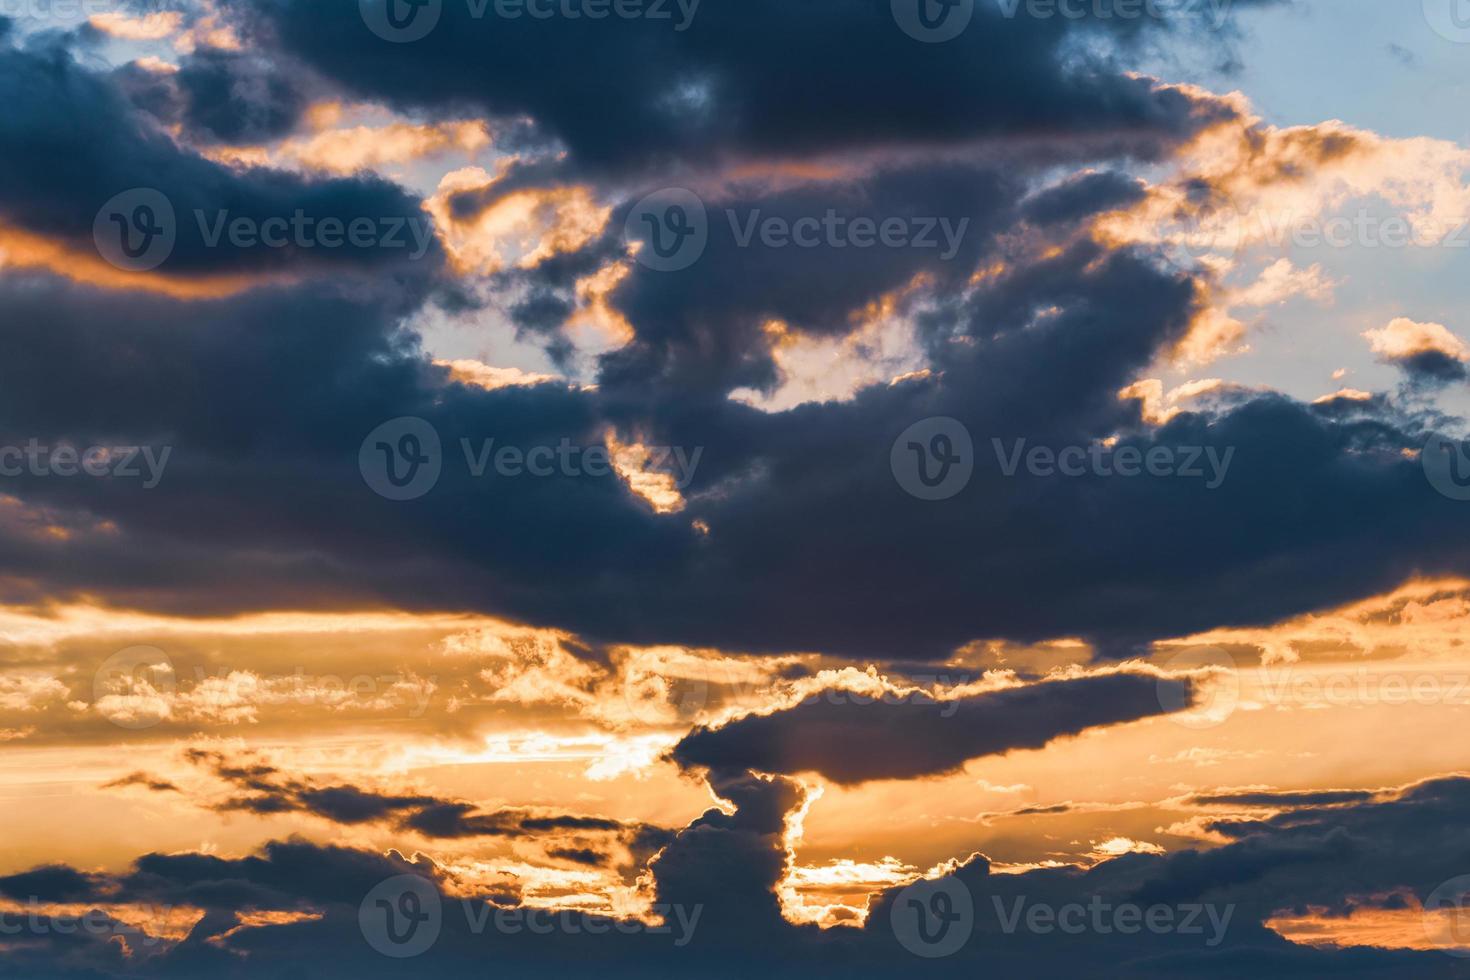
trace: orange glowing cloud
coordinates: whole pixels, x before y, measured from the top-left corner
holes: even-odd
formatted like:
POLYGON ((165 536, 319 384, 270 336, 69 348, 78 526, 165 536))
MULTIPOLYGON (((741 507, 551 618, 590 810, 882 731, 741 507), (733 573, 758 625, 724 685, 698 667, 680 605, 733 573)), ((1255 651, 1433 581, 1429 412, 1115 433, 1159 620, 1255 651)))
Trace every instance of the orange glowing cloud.
POLYGON ((1363 333, 1373 352, 1385 360, 1398 361, 1429 353, 1440 354, 1452 360, 1462 362, 1470 361, 1470 347, 1442 324, 1417 322, 1400 316, 1382 328, 1368 330, 1363 333))
MULTIPOLYGON (((423 124, 396 121, 380 126, 363 125, 323 130, 310 135, 288 138, 273 146, 206 147, 200 151, 210 158, 232 166, 267 166, 347 175, 363 170, 387 168, 457 152, 471 158, 491 143, 490 131, 482 121, 464 121, 423 124)), ((320 124, 342 110, 334 104, 326 104, 307 113, 308 124, 320 124)))
POLYGON ((110 264, 94 251, 79 248, 16 228, 0 225, 0 271, 8 267, 41 269, 78 283, 109 290, 149 292, 183 300, 221 299, 263 285, 299 282, 299 276, 285 273, 259 274, 220 274, 191 277, 172 276, 158 270, 145 273, 126 271, 110 264))
POLYGON ((508 267, 531 267, 550 257, 580 249, 602 233, 612 209, 597 203, 590 188, 579 186, 516 189, 494 197, 493 202, 468 218, 457 217, 450 201, 454 196, 472 192, 493 193, 504 172, 494 177, 481 167, 469 167, 449 173, 442 179, 436 193, 425 202, 425 209, 434 217, 453 267, 463 274, 489 275, 508 267))

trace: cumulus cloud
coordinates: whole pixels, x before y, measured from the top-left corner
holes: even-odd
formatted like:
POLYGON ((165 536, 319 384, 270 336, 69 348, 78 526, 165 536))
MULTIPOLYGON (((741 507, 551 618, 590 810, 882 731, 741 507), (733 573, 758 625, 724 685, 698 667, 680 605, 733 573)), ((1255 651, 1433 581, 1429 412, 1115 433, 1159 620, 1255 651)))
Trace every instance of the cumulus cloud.
POLYGON ((1470 360, 1470 347, 1441 323, 1419 322, 1400 316, 1383 327, 1366 331, 1363 335, 1368 341, 1373 352, 1386 362, 1398 365, 1414 379, 1442 382, 1464 379, 1466 375, 1465 363, 1470 360))

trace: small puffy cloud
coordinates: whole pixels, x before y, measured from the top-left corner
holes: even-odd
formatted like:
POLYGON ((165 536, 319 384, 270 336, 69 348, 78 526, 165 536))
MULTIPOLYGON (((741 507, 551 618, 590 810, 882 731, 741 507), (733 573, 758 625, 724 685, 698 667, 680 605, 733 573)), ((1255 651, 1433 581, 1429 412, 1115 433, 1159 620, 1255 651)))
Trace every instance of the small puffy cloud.
POLYGON ((1372 350, 1381 360, 1401 367, 1417 381, 1449 381, 1466 377, 1465 361, 1470 360, 1470 350, 1462 340, 1442 324, 1432 322, 1420 323, 1405 317, 1393 319, 1386 327, 1366 331, 1363 335, 1368 341, 1372 350))

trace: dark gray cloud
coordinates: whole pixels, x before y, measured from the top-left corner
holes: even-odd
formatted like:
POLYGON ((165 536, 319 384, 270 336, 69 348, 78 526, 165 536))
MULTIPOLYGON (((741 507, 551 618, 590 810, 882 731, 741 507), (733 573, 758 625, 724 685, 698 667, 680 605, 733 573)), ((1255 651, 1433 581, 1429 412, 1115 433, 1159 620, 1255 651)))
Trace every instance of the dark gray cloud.
MULTIPOLYGON (((1087 154, 1130 155, 1134 148, 1098 144, 1087 102, 1098 89, 1066 88, 1082 107, 1051 116, 1052 141, 1004 140, 962 164, 912 153, 826 181, 731 184, 710 204, 789 217, 816 209, 973 219, 953 262, 907 253, 733 249, 714 235, 709 260, 674 275, 635 268, 610 299, 634 324, 634 341, 603 359, 595 391, 552 385, 487 392, 449 383, 403 326, 439 294, 438 266, 374 265, 371 279, 261 288, 224 300, 188 302, 93 289, 11 272, 0 285, 8 321, 4 440, 173 446, 169 474, 153 491, 116 482, 17 478, 10 489, 61 526, 114 528, 61 540, 7 527, 0 550, 0 591, 12 602, 99 596, 117 605, 202 615, 266 608, 476 610, 579 632, 590 642, 680 643, 753 651, 817 650, 889 659, 930 659, 981 636, 1028 642, 1072 634, 1125 654, 1153 639, 1223 625, 1257 625, 1393 587, 1412 574, 1465 572, 1466 514, 1431 489, 1406 451, 1424 443, 1417 421, 1388 404, 1305 406, 1276 395, 1247 395, 1152 430, 1117 392, 1184 335, 1201 306, 1200 282, 1155 255, 1074 238, 1071 225, 1133 193, 1111 170, 1058 183, 1051 175, 1087 154), (732 387, 778 384, 766 321, 781 317, 798 334, 844 337, 856 311, 919 277, 930 284, 899 299, 895 314, 915 316, 932 375, 773 415, 727 400, 732 387), (656 516, 616 479, 473 480, 464 464, 460 439, 518 446, 597 445, 609 423, 657 444, 703 449, 681 516, 656 516), (1003 475, 991 440, 1063 448, 1115 437, 1127 448, 1192 446, 1235 455, 1226 481, 1211 491, 1199 480, 1003 475), (429 420, 445 447, 445 475, 426 499, 401 506, 372 495, 355 465, 363 438, 382 422, 405 415, 429 420), (976 441, 975 474, 963 494, 935 505, 906 496, 888 468, 892 441, 914 421, 943 414, 962 421, 976 441), (1060 250, 1037 254, 1028 242, 1054 235, 1060 250), (995 262, 1004 272, 972 285, 972 273, 995 262)), ((273 171, 230 171, 181 149, 101 76, 53 46, 0 52, 0 91, 29 93, 0 124, 0 214, 27 229, 76 241, 89 235, 99 202, 119 189, 153 182, 186 203, 229 203, 246 214, 286 208, 417 211, 412 197, 381 180, 311 181, 273 171)), ((525 272, 515 317, 556 350, 575 282, 620 252, 610 239, 525 272)), ((303 255, 267 257, 181 245, 166 272, 298 271, 303 255)), ((263 13, 289 46, 307 44, 291 25, 338 15, 316 5, 282 3, 263 13)), ((1050 57, 1061 25, 1008 24, 1050 57)), ((812 33, 822 3, 765 21, 812 33)), ((850 27, 859 43, 887 46, 864 15, 850 27)), ((395 52, 410 61, 458 37, 448 29, 441 40, 395 52)), ((935 63, 922 71, 960 69, 886 26, 935 63)), ((969 112, 957 91, 939 86, 950 111, 969 112)), ((731 78, 750 82, 731 40, 731 78)), ((1123 98, 1111 126, 1143 105, 1123 98)), ((642 25, 615 35, 637 47, 642 25)), ((729 124, 765 127, 755 115, 729 124)))
POLYGON ((1170 25, 1189 32, 1207 25, 1189 13, 1169 19, 1107 16, 1006 18, 990 0, 977 2, 974 23, 959 38, 942 45, 919 43, 899 29, 887 0, 705 0, 683 30, 678 4, 660 5, 672 18, 496 17, 495 8, 444 2, 436 29, 412 43, 393 44, 371 33, 356 9, 295 0, 231 0, 226 5, 256 39, 310 65, 357 96, 381 99, 401 109, 457 112, 468 106, 495 117, 531 117, 545 134, 567 146, 576 165, 599 171, 657 169, 679 160, 707 161, 725 156, 807 155, 905 143, 928 145, 1065 132, 1127 142, 1149 156, 1198 128, 1233 114, 1224 104, 1156 90, 1148 80, 1125 75, 1105 56, 1068 42, 1088 35, 1100 42, 1126 46, 1170 25))
MULTIPOLYGON (((345 179, 312 179, 269 169, 233 170, 180 147, 153 117, 133 106, 114 77, 85 68, 59 43, 39 43, 18 49, 0 42, 0 97, 10 108, 0 120, 0 220, 97 256, 93 231, 100 210, 117 196, 142 188, 161 192, 174 212, 172 223, 155 208, 155 224, 172 226, 177 239, 158 272, 187 278, 211 274, 285 274, 372 269, 421 280, 435 276, 443 255, 417 200, 389 181, 366 175, 345 179), (267 232, 271 241, 286 241, 285 247, 269 247, 229 229, 239 221, 259 230, 271 219, 292 223, 267 232), (321 235, 323 220, 349 223, 360 218, 374 223, 371 244, 364 229, 355 239, 340 231, 321 235)), ((217 55, 199 55, 201 65, 217 55)))
POLYGON ((133 103, 167 125, 179 125, 187 139, 200 143, 253 144, 272 141, 293 132, 309 104, 309 94, 300 84, 300 74, 281 71, 266 55, 204 47, 182 58, 177 72, 159 73, 131 63, 115 73, 120 87, 133 103))
POLYGON ((945 701, 914 695, 872 700, 839 689, 814 695, 796 707, 768 714, 751 714, 716 729, 698 728, 677 744, 671 756, 681 765, 787 774, 815 772, 838 783, 852 784, 881 779, 909 779, 952 772, 971 759, 1023 749, 1038 749, 1056 739, 1099 726, 1114 725, 1167 713, 1166 704, 1182 707, 1194 701, 1190 682, 1143 674, 1119 673, 1035 684, 945 701))
POLYGON ((156 792, 180 792, 179 787, 167 780, 152 776, 145 772, 139 771, 104 784, 100 788, 122 788, 132 786, 138 786, 156 792))
POLYGON ((1323 791, 1262 791, 1222 792, 1191 795, 1186 802, 1191 805, 1202 806, 1236 805, 1240 806, 1291 807, 1334 806, 1348 804, 1366 803, 1375 799, 1377 795, 1373 791, 1355 790, 1327 790, 1323 791))
MULTIPOLYGON (((625 837, 637 849, 667 834, 660 828, 594 816, 508 808, 486 811, 469 802, 421 794, 394 794, 292 776, 271 765, 248 760, 235 760, 215 750, 189 749, 184 754, 190 762, 208 768, 215 776, 249 793, 211 804, 211 808, 223 812, 246 812, 262 815, 304 813, 343 825, 387 822, 402 830, 437 839, 454 839, 478 837, 531 837, 571 832, 599 833, 625 837)), ((152 789, 178 789, 168 784, 152 789)), ((111 786, 132 782, 130 777, 111 786)))

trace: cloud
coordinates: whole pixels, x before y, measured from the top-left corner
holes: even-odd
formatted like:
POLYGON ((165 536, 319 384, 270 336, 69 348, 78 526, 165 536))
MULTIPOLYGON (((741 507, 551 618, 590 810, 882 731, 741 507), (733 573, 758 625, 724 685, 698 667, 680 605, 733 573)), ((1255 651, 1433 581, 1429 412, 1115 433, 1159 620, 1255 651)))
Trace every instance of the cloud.
MULTIPOLYGON (((36 266, 85 282, 186 295, 227 295, 253 285, 295 280, 307 274, 397 267, 402 274, 432 279, 443 258, 417 200, 396 186, 376 176, 315 180, 271 170, 234 171, 180 146, 153 118, 132 106, 116 78, 90 71, 61 47, 18 48, 0 43, 0 96, 13 106, 0 123, 0 243, 9 266, 36 266), (171 250, 152 274, 119 270, 103 261, 93 234, 98 215, 108 202, 141 189, 159 191, 173 210, 173 222, 155 208, 154 217, 176 235, 171 250), (347 224, 358 218, 373 222, 373 237, 319 234, 329 220, 347 224), (250 238, 228 230, 242 220, 257 232, 250 238), (264 247, 262 235, 275 242, 283 236, 290 247, 264 247), (264 223, 271 220, 285 225, 267 232, 264 223)), ((275 107, 233 97, 235 86, 253 87, 253 82, 234 77, 251 60, 229 53, 213 53, 171 75, 142 72, 152 86, 195 85, 184 119, 238 136, 256 126, 285 128, 301 106, 278 92, 287 105, 275 107)), ((277 81, 270 75, 260 83, 274 93, 277 81)))
POLYGON ((1463 379, 1467 376, 1465 364, 1470 360, 1470 347, 1442 324, 1417 322, 1400 316, 1384 327, 1366 331, 1363 335, 1368 341, 1373 352, 1386 362, 1398 365, 1413 379, 1440 383, 1463 379))
POLYGON ((1366 803, 1374 800, 1378 794, 1364 790, 1280 791, 1254 790, 1234 792, 1217 792, 1191 795, 1185 802, 1193 806, 1232 806, 1297 808, 1366 803))
MULTIPOLYGON (((1066 44, 1089 30, 1101 41, 1127 46, 1161 19, 1089 18, 1081 25, 1064 18, 1004 18, 990 4, 977 4, 977 23, 949 45, 918 44, 899 29, 886 5, 820 0, 797 7, 771 0, 738 5, 706 3, 688 20, 669 7, 670 18, 626 18, 614 25, 583 17, 477 17, 465 5, 445 4, 435 30, 411 45, 390 45, 363 28, 355 11, 338 11, 308 2, 231 1, 223 6, 278 46, 282 57, 301 60, 359 97, 380 99, 402 110, 434 111, 470 104, 492 118, 530 117, 545 137, 567 147, 575 166, 623 172, 679 159, 705 161, 723 156, 809 155, 895 144, 963 143, 985 137, 1048 136, 1060 132, 1133 142, 1144 154, 1233 113, 1227 106, 1119 73, 1107 59, 1066 44), (589 113, 579 92, 601 90, 600 111, 589 113), (579 51, 573 64, 552 70, 557 52, 579 51), (779 85, 769 75, 772 62, 785 66, 779 85)), ((1206 26, 1180 17, 1174 25, 1188 32, 1206 26)))
POLYGON ((139 786, 154 792, 183 792, 175 784, 167 780, 152 776, 141 770, 103 784, 101 788, 122 788, 132 786, 139 786))
POLYGON ((342 825, 391 822, 397 829, 436 839, 454 839, 478 837, 530 837, 568 832, 597 832, 634 839, 658 833, 658 829, 601 817, 514 808, 486 811, 471 803, 422 794, 386 793, 346 784, 323 784, 316 780, 290 776, 271 765, 253 761, 237 761, 216 750, 192 748, 185 751, 187 761, 210 768, 215 776, 248 791, 250 795, 236 796, 210 806, 220 812, 240 811, 264 815, 303 813, 342 825))
MULTIPOLYGON (((381 882, 408 874, 439 898, 438 937, 414 965, 447 976, 475 967, 492 947, 500 967, 514 972, 536 965, 567 976, 613 976, 643 972, 800 976, 840 970, 848 976, 889 976, 920 961, 900 942, 894 925, 907 911, 907 880, 875 895, 864 922, 829 930, 789 923, 779 914, 778 882, 791 871, 789 833, 810 798, 794 780, 728 771, 710 773, 710 787, 730 808, 710 810, 681 830, 651 867, 657 903, 670 918, 669 927, 615 930, 610 919, 574 911, 560 912, 551 931, 499 929, 494 914, 517 906, 515 895, 488 894, 449 869, 429 861, 294 840, 270 842, 258 853, 235 859, 195 854, 148 854, 117 874, 86 874, 58 865, 0 879, 0 895, 154 910, 143 922, 157 931, 159 906, 191 910, 197 921, 185 936, 147 946, 150 956, 129 965, 132 975, 167 977, 211 972, 271 980, 319 969, 368 977, 391 976, 402 964, 381 956, 363 943, 359 907, 381 882)), ((1134 841, 1107 841, 1097 863, 997 874, 981 854, 935 869, 929 876, 943 886, 964 889, 973 911, 961 927, 969 938, 942 962, 944 970, 1012 970, 1048 979, 1075 976, 1106 960, 1122 975, 1334 974, 1345 971, 1379 980, 1402 976, 1454 977, 1459 965, 1441 952, 1295 945, 1271 929, 1277 910, 1310 905, 1340 909, 1347 920, 1402 908, 1417 923, 1419 902, 1453 871, 1453 841, 1470 780, 1448 777, 1402 788, 1380 801, 1298 811, 1229 829, 1233 841, 1213 850, 1163 853, 1134 841), (1104 927, 1070 931, 1006 926, 1009 916, 1036 908, 1081 907, 1082 922, 1104 909, 1104 927), (1177 928, 1116 928, 1108 915, 1123 907, 1162 911, 1177 928)), ((89 967, 105 976, 123 975, 122 962, 98 958, 104 943, 82 955, 50 931, 11 954, 20 968, 53 977, 89 967)))
POLYGON ((880 779, 908 779, 952 772, 971 759, 1023 749, 1039 749, 1055 739, 1099 726, 1118 724, 1167 713, 1166 703, 1184 707, 1194 700, 1189 681, 1141 673, 1112 673, 1066 680, 1049 681, 944 701, 913 693, 870 700, 847 691, 827 690, 788 710, 746 716, 716 729, 698 728, 676 746, 671 756, 681 765, 787 774, 814 772, 843 785, 880 779))

